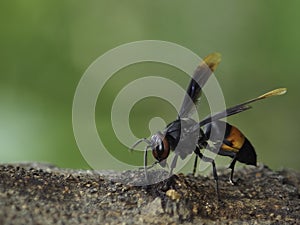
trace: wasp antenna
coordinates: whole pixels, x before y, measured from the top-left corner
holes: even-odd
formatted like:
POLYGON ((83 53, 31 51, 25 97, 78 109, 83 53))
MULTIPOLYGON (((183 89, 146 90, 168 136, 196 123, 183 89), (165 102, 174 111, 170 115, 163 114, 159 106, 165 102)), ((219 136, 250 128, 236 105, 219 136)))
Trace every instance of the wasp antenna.
MULTIPOLYGON (((129 151, 133 151, 135 147, 139 145, 140 143, 144 142, 149 145, 151 145, 151 143, 148 139, 144 138, 143 138, 141 139, 140 139, 133 144, 129 149, 129 151)), ((148 145, 147 148, 149 147, 148 145)))
POLYGON ((287 88, 277 88, 279 89, 275 89, 262 95, 258 97, 259 99, 266 98, 274 96, 282 95, 286 93, 287 92, 287 88))

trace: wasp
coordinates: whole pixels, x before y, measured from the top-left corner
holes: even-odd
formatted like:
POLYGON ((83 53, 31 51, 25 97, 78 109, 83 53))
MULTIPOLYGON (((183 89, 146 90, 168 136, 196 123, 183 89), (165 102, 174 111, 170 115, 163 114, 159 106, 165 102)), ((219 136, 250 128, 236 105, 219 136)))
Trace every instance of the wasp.
POLYGON ((229 181, 234 184, 233 178, 235 165, 237 161, 244 164, 257 166, 257 156, 254 147, 245 135, 236 127, 220 119, 244 112, 252 107, 248 104, 273 96, 282 95, 288 90, 285 88, 279 88, 266 93, 255 98, 236 105, 214 114, 208 116, 198 123, 191 117, 195 111, 195 107, 201 98, 202 89, 211 75, 216 69, 221 60, 221 55, 218 53, 212 53, 206 57, 197 67, 189 84, 176 120, 168 124, 164 130, 152 135, 150 139, 143 138, 139 140, 130 148, 133 149, 140 143, 145 142, 147 145, 144 152, 144 166, 146 178, 148 180, 147 169, 148 148, 152 150, 152 154, 156 161, 154 164, 159 163, 162 167, 166 167, 166 160, 172 150, 175 153, 170 166, 170 175, 172 175, 177 162, 178 158, 184 159, 189 155, 193 153, 196 155, 194 164, 193 173, 195 175, 198 157, 204 161, 212 164, 213 176, 216 183, 216 191, 219 200, 219 188, 217 171, 214 159, 206 156, 201 152, 206 149, 219 155, 231 157, 232 160, 229 166, 231 170, 229 181))

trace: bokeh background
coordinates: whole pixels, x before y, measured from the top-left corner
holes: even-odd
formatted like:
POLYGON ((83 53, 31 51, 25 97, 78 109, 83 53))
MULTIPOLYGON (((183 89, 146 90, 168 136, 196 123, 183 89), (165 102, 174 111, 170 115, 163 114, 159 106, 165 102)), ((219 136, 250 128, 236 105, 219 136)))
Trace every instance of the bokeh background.
MULTIPOLYGON (((248 137, 256 148, 259 160, 274 169, 289 168, 300 170, 299 138, 300 130, 299 122, 300 76, 299 72, 300 54, 300 2, 296 0, 283 1, 240 1, 236 0, 222 1, 182 1, 178 0, 166 1, 146 1, 142 0, 122 1, 97 1, 61 0, 45 1, 31 0, 17 1, 1 1, 0 8, 0 162, 36 161, 52 163, 62 167, 87 169, 89 166, 82 157, 77 147, 72 128, 72 103, 77 84, 86 69, 95 59, 109 50, 122 44, 138 40, 151 39, 174 42, 190 49, 202 57, 212 52, 221 52, 223 60, 216 72, 228 105, 232 105, 278 87, 288 87, 287 95, 256 103, 253 109, 228 120, 238 126, 248 137)), ((188 76, 176 69, 169 66, 152 63, 145 63, 131 66, 120 71, 111 78, 101 93, 101 104, 97 104, 96 112, 97 126, 105 135, 103 139, 106 146, 122 159, 130 158, 137 162, 142 162, 142 154, 129 154, 115 137, 110 122, 110 111, 113 99, 127 83, 146 74, 155 74, 166 77, 170 77, 184 87, 188 84, 188 76)), ((148 127, 149 120, 154 116, 160 116, 168 123, 176 117, 176 113, 170 105, 161 99, 151 98, 140 101, 132 110, 130 121, 133 132, 139 137, 148 137, 150 133, 148 127)), ((228 159, 221 166, 229 163, 228 159)))

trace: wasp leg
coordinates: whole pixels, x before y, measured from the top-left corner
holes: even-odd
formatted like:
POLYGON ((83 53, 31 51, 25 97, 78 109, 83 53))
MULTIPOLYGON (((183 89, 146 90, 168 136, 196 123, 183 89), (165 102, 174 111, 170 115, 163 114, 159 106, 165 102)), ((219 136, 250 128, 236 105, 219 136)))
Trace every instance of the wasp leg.
POLYGON ((197 175, 196 174, 197 165, 198 161, 198 156, 196 155, 193 168, 193 176, 197 175))
POLYGON ((201 153, 199 148, 197 147, 195 151, 194 151, 197 156, 201 158, 200 159, 204 161, 204 162, 208 162, 212 163, 213 173, 214 178, 216 185, 216 191, 218 200, 220 201, 219 186, 218 182, 218 178, 215 162, 214 160, 210 158, 205 156, 201 153))
POLYGON ((170 167, 170 171, 169 176, 172 176, 173 174, 173 170, 176 166, 178 158, 178 156, 176 153, 175 156, 174 156, 170 167))
POLYGON ((232 185, 235 185, 236 183, 233 179, 234 170, 235 164, 237 160, 238 159, 234 158, 229 167, 231 170, 231 172, 229 180, 232 185))

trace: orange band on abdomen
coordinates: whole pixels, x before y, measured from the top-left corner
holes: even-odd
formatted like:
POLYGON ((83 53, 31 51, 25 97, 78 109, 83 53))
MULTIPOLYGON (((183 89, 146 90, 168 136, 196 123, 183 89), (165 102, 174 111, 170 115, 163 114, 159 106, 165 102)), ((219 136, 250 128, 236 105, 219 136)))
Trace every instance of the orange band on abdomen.
POLYGON ((233 126, 231 126, 231 129, 229 135, 224 139, 227 141, 231 143, 231 146, 224 144, 222 144, 221 149, 225 151, 229 151, 238 152, 241 147, 243 146, 245 139, 245 137, 240 130, 233 126))

